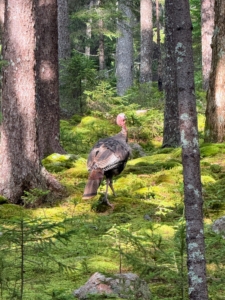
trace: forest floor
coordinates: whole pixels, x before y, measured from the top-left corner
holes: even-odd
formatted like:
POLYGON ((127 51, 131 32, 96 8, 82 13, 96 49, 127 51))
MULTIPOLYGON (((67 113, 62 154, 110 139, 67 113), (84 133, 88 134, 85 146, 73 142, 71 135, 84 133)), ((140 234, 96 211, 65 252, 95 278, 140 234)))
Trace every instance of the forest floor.
MULTIPOLYGON (((48 202, 41 207, 29 209, 9 204, 0 205, 0 231, 2 239, 0 250, 0 291, 1 299, 20 299, 22 285, 23 299, 62 300, 74 299, 73 291, 85 283, 90 276, 96 272, 111 274, 128 271, 136 273, 148 282, 154 300, 163 299, 171 300, 188 299, 186 260, 182 165, 180 148, 161 148, 162 140, 162 116, 152 111, 140 116, 128 116, 128 126, 130 130, 130 142, 141 144, 144 154, 135 151, 121 175, 114 179, 115 197, 110 193, 109 200, 114 205, 113 209, 98 203, 104 193, 105 182, 100 186, 98 195, 90 200, 82 200, 82 194, 88 175, 86 164, 88 153, 93 144, 101 137, 110 136, 117 132, 118 128, 111 119, 107 120, 96 116, 89 116, 81 119, 77 116, 69 120, 61 120, 61 141, 68 154, 64 155, 53 154, 43 160, 43 165, 64 185, 66 193, 61 199, 46 198, 48 202)), ((215 220, 224 215, 225 203, 225 144, 204 144, 201 138, 204 126, 204 117, 199 115, 200 148, 201 156, 201 174, 204 202, 204 216, 207 268, 207 272, 210 300, 224 299, 225 287, 225 242, 222 236, 215 234, 210 227, 215 220)), ((36 199, 38 191, 33 194, 27 194, 25 198, 26 202, 36 199)))

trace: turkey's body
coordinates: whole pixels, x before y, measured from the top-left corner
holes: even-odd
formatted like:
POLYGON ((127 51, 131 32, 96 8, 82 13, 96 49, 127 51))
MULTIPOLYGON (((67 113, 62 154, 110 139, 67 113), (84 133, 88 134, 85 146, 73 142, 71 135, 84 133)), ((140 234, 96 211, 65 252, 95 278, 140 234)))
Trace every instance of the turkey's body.
POLYGON ((97 193, 98 188, 105 175, 106 179, 106 186, 105 201, 108 205, 112 206, 107 199, 108 187, 109 185, 112 191, 115 196, 112 180, 113 176, 118 175, 122 172, 124 168, 129 157, 130 153, 129 147, 127 143, 127 130, 125 124, 125 114, 120 114, 117 118, 122 115, 122 125, 117 119, 117 124, 122 127, 121 132, 114 136, 107 138, 99 140, 91 150, 88 159, 87 163, 88 171, 90 172, 87 184, 86 184, 83 196, 83 199, 88 199, 94 197, 97 193))

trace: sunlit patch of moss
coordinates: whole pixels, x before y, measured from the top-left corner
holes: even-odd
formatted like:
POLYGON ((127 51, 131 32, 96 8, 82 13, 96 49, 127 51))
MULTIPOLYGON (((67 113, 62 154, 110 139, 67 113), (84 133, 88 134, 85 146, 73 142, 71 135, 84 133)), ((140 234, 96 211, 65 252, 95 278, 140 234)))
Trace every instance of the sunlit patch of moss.
POLYGON ((204 175, 201 176, 201 181, 203 185, 207 185, 206 184, 217 182, 216 181, 213 177, 204 175))
POLYGON ((83 118, 82 117, 81 124, 79 125, 84 126, 92 126, 98 122, 100 122, 100 121, 99 119, 92 116, 87 116, 83 118))
POLYGON ((145 184, 144 180, 139 177, 135 174, 129 174, 125 177, 122 176, 118 179, 117 179, 114 185, 114 188, 117 190, 123 191, 127 191, 130 193, 131 193, 137 189, 138 189, 144 186, 145 184))
POLYGON ((88 161, 82 157, 78 159, 73 163, 73 167, 65 171, 65 177, 82 178, 88 178, 88 172, 86 162, 88 161))
POLYGON ((89 271, 93 273, 97 271, 101 273, 108 272, 106 273, 113 272, 111 273, 119 272, 119 260, 117 261, 118 260, 113 261, 112 259, 109 259, 105 256, 97 255, 93 257, 87 262, 89 270, 89 271))
POLYGON ((163 182, 174 183, 172 184, 176 183, 176 179, 173 175, 169 174, 161 174, 161 176, 160 174, 156 180, 156 184, 159 184, 163 182))
POLYGON ((205 122, 205 114, 202 114, 198 113, 198 128, 199 132, 204 132, 205 122))
MULTIPOLYGON (((162 235, 165 239, 169 239, 173 238, 175 232, 174 228, 165 224, 162 225, 158 224, 155 226, 154 233, 156 233, 162 235)), ((150 230, 149 233, 151 233, 150 230)))
POLYGON ((42 160, 42 162, 46 169, 50 172, 51 172, 55 173, 63 171, 63 170, 71 168, 76 160, 78 159, 78 156, 70 154, 62 154, 54 153, 50 155, 42 160))
POLYGON ((151 140, 151 142, 154 146, 156 148, 160 148, 162 145, 162 139, 156 138, 155 138, 151 140))
POLYGON ((148 187, 144 187, 136 190, 135 192, 136 194, 141 196, 142 198, 147 199, 155 198, 155 194, 150 186, 148 187))

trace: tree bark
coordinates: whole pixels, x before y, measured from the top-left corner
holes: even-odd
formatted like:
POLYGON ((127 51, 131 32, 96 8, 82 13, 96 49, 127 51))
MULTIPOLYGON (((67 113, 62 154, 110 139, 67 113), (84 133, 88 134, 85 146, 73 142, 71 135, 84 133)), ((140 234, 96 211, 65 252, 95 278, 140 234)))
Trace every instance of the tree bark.
POLYGON ((158 87, 159 91, 161 91, 163 90, 162 75, 162 61, 161 48, 161 44, 160 27, 160 11, 159 0, 156 0, 156 17, 157 35, 157 39, 158 57, 158 66, 157 70, 158 76, 158 87))
MULTIPOLYGON (((90 18, 88 22, 86 24, 86 36, 87 42, 85 48, 85 55, 89 57, 90 57, 91 52, 90 43, 92 32, 92 25, 91 27, 92 22, 92 18, 90 18)), ((94 1, 96 0, 90 0, 89 7, 90 11, 94 5, 94 1)))
POLYGON ((175 8, 173 0, 165 0, 165 46, 166 52, 164 74, 165 105, 164 114, 164 120, 163 143, 163 147, 176 147, 180 146, 180 139, 179 116, 178 104, 177 83, 177 71, 176 66, 175 43, 175 8))
POLYGON ((59 85, 58 62, 58 39, 57 16, 57 0, 40 1, 36 0, 36 20, 35 24, 36 30, 36 63, 35 68, 37 76, 37 82, 36 89, 38 100, 38 140, 40 156, 42 158, 54 152, 61 153, 65 153, 65 152, 60 145, 59 128, 59 119, 60 115, 59 104, 59 85))
POLYGON ((202 0, 201 3, 201 25, 202 57, 202 66, 203 86, 203 90, 207 90, 209 86, 209 79, 211 67, 212 55, 212 50, 211 46, 213 33, 214 29, 214 0, 202 0))
POLYGON ((6 8, 3 53, 3 57, 8 63, 3 72, 3 93, 2 110, 3 118, 1 138, 0 159, 0 194, 9 199, 12 203, 16 203, 20 202, 24 191, 34 188, 46 189, 50 186, 55 189, 61 189, 61 185, 42 167, 40 160, 40 155, 38 139, 38 122, 37 105, 39 100, 39 96, 36 92, 36 78, 35 67, 36 63, 35 54, 36 43, 35 34, 35 20, 34 9, 35 5, 34 1, 28 0, 17 0, 15 5, 15 0, 8 0, 6 8))
POLYGON ((225 61, 225 45, 224 41, 225 27, 225 2, 220 0, 215 0, 215 31, 212 42, 212 67, 210 76, 209 87, 207 95, 206 121, 205 126, 205 142, 225 142, 225 67, 224 69, 225 61))
POLYGON ((140 63, 140 82, 142 83, 151 82, 152 80, 152 68, 153 46, 153 31, 152 10, 152 0, 141 0, 140 3, 140 16, 141 38, 141 42, 140 63))
POLYGON ((68 0, 57 0, 58 4, 58 57, 59 61, 63 59, 66 59, 70 57, 71 47, 70 43, 69 24, 69 19, 68 4, 68 0))
POLYGON ((120 96, 124 95, 128 88, 130 88, 133 84, 133 24, 132 19, 133 15, 131 9, 131 0, 124 2, 124 0, 119 0, 118 9, 122 13, 122 18, 118 19, 117 25, 118 31, 120 35, 117 40, 116 53, 116 66, 117 88, 117 94, 120 96))
POLYGON ((192 48, 192 27, 190 15, 189 0, 174 0, 175 10, 176 45, 175 49, 177 65, 177 83, 180 118, 180 125, 182 152, 183 173, 184 181, 184 197, 185 207, 186 229, 187 253, 187 262, 189 286, 189 299, 194 300, 208 300, 206 273, 205 248, 204 241, 203 212, 202 207, 203 203, 200 170, 200 154, 198 142, 198 133, 194 77, 194 68, 192 48))
POLYGON ((99 69, 100 71, 104 71, 105 69, 105 62, 104 45, 104 37, 103 32, 104 24, 102 19, 100 19, 99 22, 99 31, 100 29, 99 38, 99 69))

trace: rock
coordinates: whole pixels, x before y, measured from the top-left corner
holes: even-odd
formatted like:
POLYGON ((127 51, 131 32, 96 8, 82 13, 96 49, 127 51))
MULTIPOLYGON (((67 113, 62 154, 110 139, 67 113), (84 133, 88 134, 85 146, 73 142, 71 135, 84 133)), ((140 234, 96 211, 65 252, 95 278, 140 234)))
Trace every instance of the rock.
POLYGON ((225 216, 224 216, 220 218, 215 221, 214 222, 212 225, 212 229, 215 233, 222 234, 223 234, 224 238, 225 236, 225 216))
POLYGON ((146 154, 141 146, 137 143, 129 143, 130 148, 131 148, 132 156, 133 160, 135 158, 146 156, 146 154))
POLYGON ((88 295, 114 295, 126 299, 132 299, 137 300, 135 299, 150 300, 151 298, 151 294, 148 285, 145 281, 140 279, 136 274, 130 273, 117 274, 112 276, 113 277, 108 277, 100 273, 96 272, 90 278, 85 284, 78 289, 74 291, 74 296, 78 297, 78 299, 88 299, 88 295))

